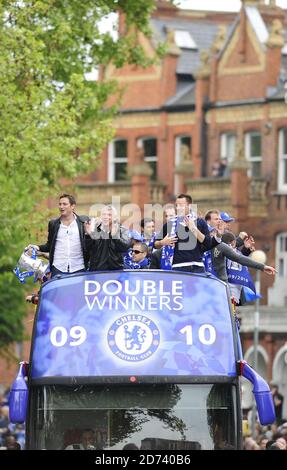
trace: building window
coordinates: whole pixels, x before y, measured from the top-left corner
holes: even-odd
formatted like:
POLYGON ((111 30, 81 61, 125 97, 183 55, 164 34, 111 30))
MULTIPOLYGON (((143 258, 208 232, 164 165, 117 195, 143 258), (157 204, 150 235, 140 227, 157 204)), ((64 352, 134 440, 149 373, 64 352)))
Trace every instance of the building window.
POLYGON ((246 159, 250 162, 251 166, 248 176, 255 178, 261 176, 262 148, 261 150, 262 144, 261 146, 262 141, 260 132, 255 131, 254 132, 250 132, 245 135, 245 149, 246 159))
POLYGON ((234 133, 223 133, 221 134, 220 143, 220 159, 222 160, 226 159, 228 164, 229 164, 233 161, 235 157, 236 143, 236 134, 234 133))
POLYGON ((287 278, 287 232, 278 235, 276 241, 276 262, 278 274, 279 278, 287 278))
MULTIPOLYGON (((176 137, 175 142, 175 168, 182 164, 187 163, 192 164, 192 140, 190 136, 186 135, 181 135, 176 137)), ((181 186, 181 179, 179 174, 175 172, 174 175, 174 193, 177 194, 180 192, 181 186)))
POLYGON ((128 160, 127 155, 127 139, 116 139, 110 143, 109 148, 109 167, 108 178, 109 182, 125 181, 127 178, 127 164, 128 160))
POLYGON ((278 176, 278 190, 285 191, 287 190, 287 129, 282 129, 279 133, 279 155, 278 176))
POLYGON ((139 146, 143 148, 143 151, 144 159, 149 165, 152 171, 151 180, 156 182, 157 178, 157 139, 153 138, 143 138, 138 141, 139 146))
POLYGON ((175 144, 175 164, 176 166, 182 163, 189 162, 191 163, 192 159, 191 157, 192 153, 192 141, 191 137, 186 135, 184 135, 176 137, 175 144))
POLYGON ((174 33, 174 37, 176 45, 180 48, 187 49, 197 50, 199 48, 198 47, 195 41, 191 35, 189 31, 183 30, 175 30, 174 33))

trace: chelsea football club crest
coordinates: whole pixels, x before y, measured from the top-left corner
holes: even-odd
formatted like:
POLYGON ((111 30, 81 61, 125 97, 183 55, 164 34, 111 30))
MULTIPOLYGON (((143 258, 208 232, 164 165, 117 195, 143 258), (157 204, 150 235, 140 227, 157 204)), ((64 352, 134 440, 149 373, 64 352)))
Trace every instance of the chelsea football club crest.
POLYGON ((150 357, 158 348, 160 341, 160 333, 158 328, 154 322, 148 318, 142 315, 127 315, 116 319, 109 329, 107 337, 109 346, 112 352, 119 358, 125 361, 132 362, 142 361, 150 357))

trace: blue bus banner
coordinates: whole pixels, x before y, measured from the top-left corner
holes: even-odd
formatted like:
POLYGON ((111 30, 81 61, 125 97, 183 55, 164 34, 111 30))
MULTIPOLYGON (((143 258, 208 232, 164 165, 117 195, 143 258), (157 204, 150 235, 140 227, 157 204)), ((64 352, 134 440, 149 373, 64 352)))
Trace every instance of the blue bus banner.
POLYGON ((145 271, 116 271, 101 273, 88 273, 51 280, 42 287, 32 348, 32 378, 59 377, 148 376, 236 376, 236 361, 230 307, 226 285, 217 279, 173 272, 145 271))

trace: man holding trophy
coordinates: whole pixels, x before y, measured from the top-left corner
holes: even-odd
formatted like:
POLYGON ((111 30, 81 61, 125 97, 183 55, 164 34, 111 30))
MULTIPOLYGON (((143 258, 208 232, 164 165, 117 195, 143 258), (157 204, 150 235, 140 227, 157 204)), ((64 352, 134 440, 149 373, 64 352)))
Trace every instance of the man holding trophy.
POLYGON ((51 277, 61 274, 67 275, 85 271, 88 266, 89 256, 86 244, 85 235, 85 229, 84 225, 88 220, 88 216, 79 216, 74 212, 76 204, 75 198, 71 195, 67 194, 62 194, 59 199, 59 204, 60 218, 49 220, 48 229, 48 238, 46 244, 38 245, 28 245, 29 254, 33 248, 37 252, 49 253, 51 277))

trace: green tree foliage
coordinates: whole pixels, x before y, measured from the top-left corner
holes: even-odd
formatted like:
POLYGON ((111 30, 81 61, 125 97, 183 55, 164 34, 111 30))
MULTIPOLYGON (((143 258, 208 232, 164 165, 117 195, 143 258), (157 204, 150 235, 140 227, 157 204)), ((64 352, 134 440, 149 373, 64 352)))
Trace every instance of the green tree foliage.
MULTIPOLYGON (((7 332, 0 347, 19 337, 22 330, 18 315, 22 309, 19 302, 19 295, 7 274, 14 266, 23 248, 31 239, 31 233, 45 217, 40 204, 49 195, 54 196, 57 183, 61 177, 72 179, 78 175, 95 168, 97 155, 101 152, 113 135, 112 120, 116 107, 105 107, 108 97, 118 93, 116 82, 90 82, 85 79, 86 74, 99 65, 113 62, 117 68, 127 63, 146 65, 148 61, 138 43, 136 29, 149 36, 149 15, 154 7, 154 0, 17 0, 0 0, 0 172, 0 195, 1 205, 0 226, 0 294, 6 299, 1 304, 0 320, 7 332), (124 12, 129 33, 115 40, 110 33, 102 34, 99 29, 99 20, 120 9, 124 12)), ((19 292, 24 293, 19 283, 19 292)))
POLYGON ((19 289, 19 282, 13 274, 12 272, 1 273, 0 292, 0 347, 1 355, 10 359, 14 359, 9 346, 13 342, 23 340, 23 331, 22 320, 25 313, 25 305, 23 299, 23 293, 21 289, 19 289))

